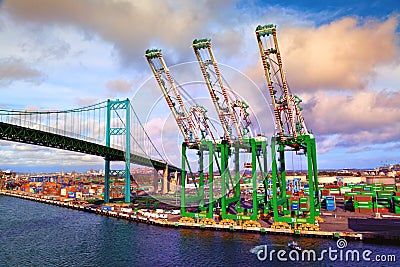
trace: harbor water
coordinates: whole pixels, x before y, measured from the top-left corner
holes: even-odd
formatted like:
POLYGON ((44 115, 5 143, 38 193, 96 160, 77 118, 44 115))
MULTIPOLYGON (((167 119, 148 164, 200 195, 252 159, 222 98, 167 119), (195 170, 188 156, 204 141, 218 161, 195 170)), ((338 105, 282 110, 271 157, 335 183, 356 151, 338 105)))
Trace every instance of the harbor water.
POLYGON ((284 260, 284 264, 290 266, 400 266, 400 247, 388 244, 382 245, 370 244, 348 240, 344 247, 338 247, 338 240, 330 239, 295 238, 290 236, 270 235, 247 233, 168 228, 132 222, 36 202, 0 195, 0 266, 166 266, 282 266, 284 260), (291 252, 287 245, 292 240, 296 241, 303 250, 315 251, 317 259, 306 258, 297 260, 296 254, 291 252), (360 259, 343 256, 350 250, 359 252, 360 259), (361 253, 371 251, 367 257, 363 258, 361 253), (328 251, 325 255, 321 256, 323 249, 328 251), (329 248, 333 257, 328 257, 329 248), (276 254, 281 254, 279 259, 276 254), (272 249, 276 252, 271 254, 272 249))

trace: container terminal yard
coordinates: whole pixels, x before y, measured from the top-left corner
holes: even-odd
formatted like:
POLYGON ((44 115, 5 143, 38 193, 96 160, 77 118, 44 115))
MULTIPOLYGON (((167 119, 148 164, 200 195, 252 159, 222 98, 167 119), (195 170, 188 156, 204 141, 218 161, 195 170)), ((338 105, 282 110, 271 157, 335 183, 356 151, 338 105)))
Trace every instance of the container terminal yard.
MULTIPOLYGON (((1 174, 1 194, 24 198, 98 213, 115 217, 168 226, 284 234, 351 238, 365 240, 389 239, 399 241, 400 233, 400 200, 399 165, 372 170, 331 172, 318 170, 316 139, 313 132, 308 129, 300 107, 302 100, 290 90, 283 67, 282 57, 278 44, 276 25, 268 24, 256 26, 255 33, 266 83, 266 94, 270 96, 273 121, 275 132, 270 137, 257 133, 249 105, 231 89, 223 76, 215 57, 210 39, 194 39, 191 45, 200 69, 206 89, 218 118, 218 123, 208 118, 207 110, 193 101, 184 101, 183 93, 187 99, 189 95, 176 80, 167 66, 161 50, 152 48, 145 51, 145 57, 183 139, 180 152, 181 166, 174 166, 165 160, 151 141, 128 99, 124 100, 110 100, 82 108, 63 111, 28 111, 2 110, 0 126, 0 139, 38 145, 84 153, 103 157, 105 161, 104 172, 92 172, 87 175, 80 175, 76 173, 53 175, 14 175, 8 171, 1 174), (290 157, 305 158, 305 171, 289 171, 287 164, 290 157), (124 162, 125 169, 112 171, 110 161, 124 162), (83 136, 82 133, 106 133, 101 136, 83 136), (131 164, 149 167, 132 169, 131 164), (67 129, 66 121, 72 122, 67 129), (105 129, 100 129, 100 125, 105 125, 105 129), (144 151, 149 146, 151 151, 144 151)), ((266 118, 271 110, 265 110, 266 118)))

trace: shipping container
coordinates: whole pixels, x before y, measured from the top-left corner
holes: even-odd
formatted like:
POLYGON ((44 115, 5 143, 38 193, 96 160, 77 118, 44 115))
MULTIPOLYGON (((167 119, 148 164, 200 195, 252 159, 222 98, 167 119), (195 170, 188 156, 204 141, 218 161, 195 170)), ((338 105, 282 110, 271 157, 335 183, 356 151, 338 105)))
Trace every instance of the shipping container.
POLYGON ((322 196, 326 196, 329 195, 330 192, 329 189, 323 189, 322 191, 321 189, 321 194, 322 196))
POLYGON ((336 206, 334 205, 327 205, 326 210, 331 211, 332 211, 336 210, 336 206))
POLYGON ((371 209, 369 208, 357 208, 355 209, 357 212, 364 213, 372 213, 373 211, 372 207, 371 209))
POLYGON ((360 192, 361 194, 362 195, 375 197, 376 195, 377 194, 373 191, 364 191, 360 192))
POLYGON ((396 191, 396 186, 392 185, 393 186, 384 186, 383 189, 385 191, 396 191))
POLYGON ((394 196, 393 199, 393 205, 395 214, 400 214, 400 196, 394 196))
POLYGON ((356 195, 355 197, 354 195, 354 200, 357 201, 371 201, 373 200, 372 196, 360 195, 356 195))
POLYGON ((386 207, 376 207, 378 208, 374 208, 374 212, 389 212, 390 210, 390 208, 386 207))

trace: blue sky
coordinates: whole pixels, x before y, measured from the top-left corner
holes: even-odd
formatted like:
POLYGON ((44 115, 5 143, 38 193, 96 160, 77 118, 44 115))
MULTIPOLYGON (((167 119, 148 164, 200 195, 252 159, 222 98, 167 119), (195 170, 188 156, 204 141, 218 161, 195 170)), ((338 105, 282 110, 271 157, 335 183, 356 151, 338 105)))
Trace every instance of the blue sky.
MULTIPOLYGON (((258 24, 278 24, 278 35, 288 81, 293 92, 303 99, 304 116, 308 126, 316 135, 319 167, 323 169, 338 168, 373 168, 383 164, 400 162, 400 75, 399 6, 397 1, 220 1, 192 1, 74 0, 6 0, 0 2, 0 107, 19 109, 33 108, 48 109, 66 109, 88 105, 110 98, 130 98, 141 114, 155 143, 167 153, 173 162, 179 163, 177 153, 180 136, 157 87, 144 57, 146 48, 162 48, 168 66, 196 60, 190 46, 193 39, 207 37, 212 39, 215 55, 232 87, 250 103, 263 133, 271 134, 271 119, 267 101, 263 97, 266 91, 254 30, 258 24), (251 82, 243 81, 246 76, 251 82)), ((103 159, 86 155, 1 141, 0 169, 29 170, 50 170, 103 168, 103 159)), ((171 69, 178 80, 184 82, 202 79, 191 68, 180 66, 171 69)), ((206 95, 195 95, 207 105, 206 95)))

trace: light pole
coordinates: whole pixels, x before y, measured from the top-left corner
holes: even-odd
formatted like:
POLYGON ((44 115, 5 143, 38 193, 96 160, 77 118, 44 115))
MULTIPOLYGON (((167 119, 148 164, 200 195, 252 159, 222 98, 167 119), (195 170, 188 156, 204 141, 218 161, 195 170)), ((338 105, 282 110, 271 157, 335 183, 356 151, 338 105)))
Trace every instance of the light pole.
POLYGON ((375 203, 376 209, 375 218, 381 218, 380 214, 378 210, 378 204, 377 197, 378 199, 377 194, 377 193, 375 190, 375 203))

